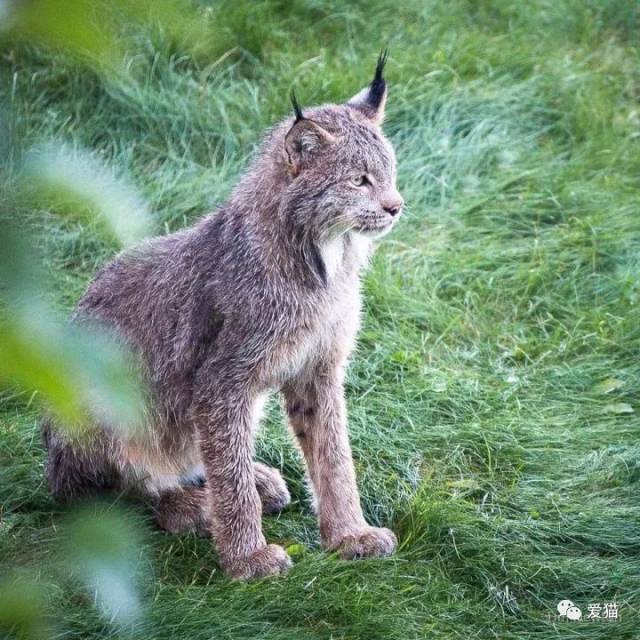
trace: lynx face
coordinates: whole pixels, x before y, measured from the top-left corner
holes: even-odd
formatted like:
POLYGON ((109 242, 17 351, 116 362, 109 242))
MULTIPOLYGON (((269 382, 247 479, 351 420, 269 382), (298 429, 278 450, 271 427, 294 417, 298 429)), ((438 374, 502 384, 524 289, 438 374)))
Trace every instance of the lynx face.
POLYGON ((296 118, 285 136, 285 157, 293 182, 291 186, 294 202, 296 193, 306 193, 306 198, 295 211, 298 221, 320 239, 332 238, 352 231, 368 237, 381 236, 390 231, 400 215, 404 202, 396 187, 396 161, 392 146, 384 136, 381 129, 387 93, 386 83, 381 75, 385 60, 384 55, 379 61, 374 81, 344 105, 332 105, 311 109, 304 115, 294 99, 296 118))
POLYGON ((343 232, 353 230, 369 237, 380 236, 390 231, 398 218, 403 206, 403 200, 396 187, 396 164, 393 149, 378 127, 359 123, 351 126, 343 137, 338 139, 332 160, 335 164, 331 172, 335 177, 332 184, 328 186, 319 203, 318 216, 324 228, 330 231, 343 232))

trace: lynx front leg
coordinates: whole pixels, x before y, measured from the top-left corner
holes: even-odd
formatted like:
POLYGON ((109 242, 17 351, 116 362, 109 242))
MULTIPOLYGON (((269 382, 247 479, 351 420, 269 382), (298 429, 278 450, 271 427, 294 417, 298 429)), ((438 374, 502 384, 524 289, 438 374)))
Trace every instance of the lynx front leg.
POLYGON ((332 370, 315 371, 311 381, 285 389, 285 403, 291 427, 304 456, 316 498, 321 537, 324 545, 330 549, 339 549, 344 559, 389 555, 396 546, 396 537, 389 529, 372 527, 367 524, 362 513, 346 426, 346 416, 341 369, 337 367, 332 370))
POLYGON ((216 396, 224 399, 224 404, 206 401, 195 413, 200 432, 202 457, 205 465, 206 481, 210 494, 210 521, 211 533, 216 543, 221 565, 229 576, 241 579, 272 575, 283 572, 291 566, 291 562, 284 549, 276 545, 267 545, 261 529, 261 501, 257 490, 252 455, 252 428, 254 403, 247 399, 234 397, 230 394, 224 394, 217 390, 216 396))

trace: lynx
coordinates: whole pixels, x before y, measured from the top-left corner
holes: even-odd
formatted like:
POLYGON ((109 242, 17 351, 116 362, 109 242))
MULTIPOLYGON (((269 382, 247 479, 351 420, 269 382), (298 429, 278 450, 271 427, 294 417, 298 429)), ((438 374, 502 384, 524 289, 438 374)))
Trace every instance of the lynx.
POLYGON ((146 436, 126 435, 109 424, 96 424, 89 440, 71 440, 50 419, 43 422, 44 441, 48 450, 47 473, 52 494, 64 500, 97 489, 129 490, 152 505, 157 523, 170 532, 198 529, 213 536, 221 565, 228 576, 241 579, 278 574, 290 568, 291 560, 282 547, 267 543, 261 529, 261 514, 279 511, 291 500, 279 471, 253 460, 253 441, 265 397, 275 390, 281 394, 291 430, 306 463, 323 545, 347 559, 391 554, 397 543, 392 531, 367 525, 361 508, 347 430, 343 384, 346 363, 359 329, 360 302, 359 279, 372 250, 371 241, 387 233, 397 221, 404 202, 396 188, 395 152, 381 130, 387 94, 383 71, 387 53, 380 55, 372 83, 346 103, 302 110, 292 94, 294 114, 269 131, 259 152, 224 205, 188 229, 149 241, 116 257, 97 274, 77 306, 71 321, 96 321, 112 329, 140 358, 152 392, 146 436))

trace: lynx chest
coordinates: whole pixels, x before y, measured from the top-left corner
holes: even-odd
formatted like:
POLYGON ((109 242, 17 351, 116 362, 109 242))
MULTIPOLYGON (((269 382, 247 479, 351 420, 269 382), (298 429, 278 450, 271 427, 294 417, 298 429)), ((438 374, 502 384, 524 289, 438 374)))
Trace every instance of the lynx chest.
POLYGON ((312 375, 316 365, 331 354, 338 354, 342 357, 346 358, 354 346, 360 318, 360 297, 357 279, 329 289, 326 295, 307 301, 299 306, 289 319, 287 330, 274 342, 266 360, 262 378, 268 388, 275 389, 294 379, 312 375))

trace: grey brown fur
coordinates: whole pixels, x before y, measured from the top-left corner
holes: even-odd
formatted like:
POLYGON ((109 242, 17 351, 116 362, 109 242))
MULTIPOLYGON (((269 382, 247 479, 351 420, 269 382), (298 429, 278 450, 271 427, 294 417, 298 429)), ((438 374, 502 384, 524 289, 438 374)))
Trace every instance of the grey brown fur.
POLYGON ((289 493, 279 471, 253 461, 253 441, 263 398, 273 390, 282 393, 291 429, 304 456, 313 489, 323 545, 347 558, 388 555, 397 544, 392 531, 368 526, 362 514, 348 439, 343 385, 344 369, 359 327, 360 301, 359 278, 369 256, 371 239, 387 232, 397 219, 403 203, 395 185, 395 156, 380 128, 387 92, 380 60, 373 83, 344 105, 327 105, 299 112, 270 130, 256 158, 225 204, 191 228, 148 242, 115 258, 98 273, 76 308, 75 321, 94 320, 113 328, 142 358, 153 395, 145 436, 126 436, 107 425, 100 425, 88 441, 70 441, 48 420, 44 427, 48 456, 47 473, 52 492, 63 499, 100 488, 132 489, 153 504, 158 524, 171 531, 200 528, 214 537, 222 566, 231 577, 244 578, 281 573, 291 565, 283 548, 266 542, 261 530, 261 513, 275 512, 289 503, 289 493))

